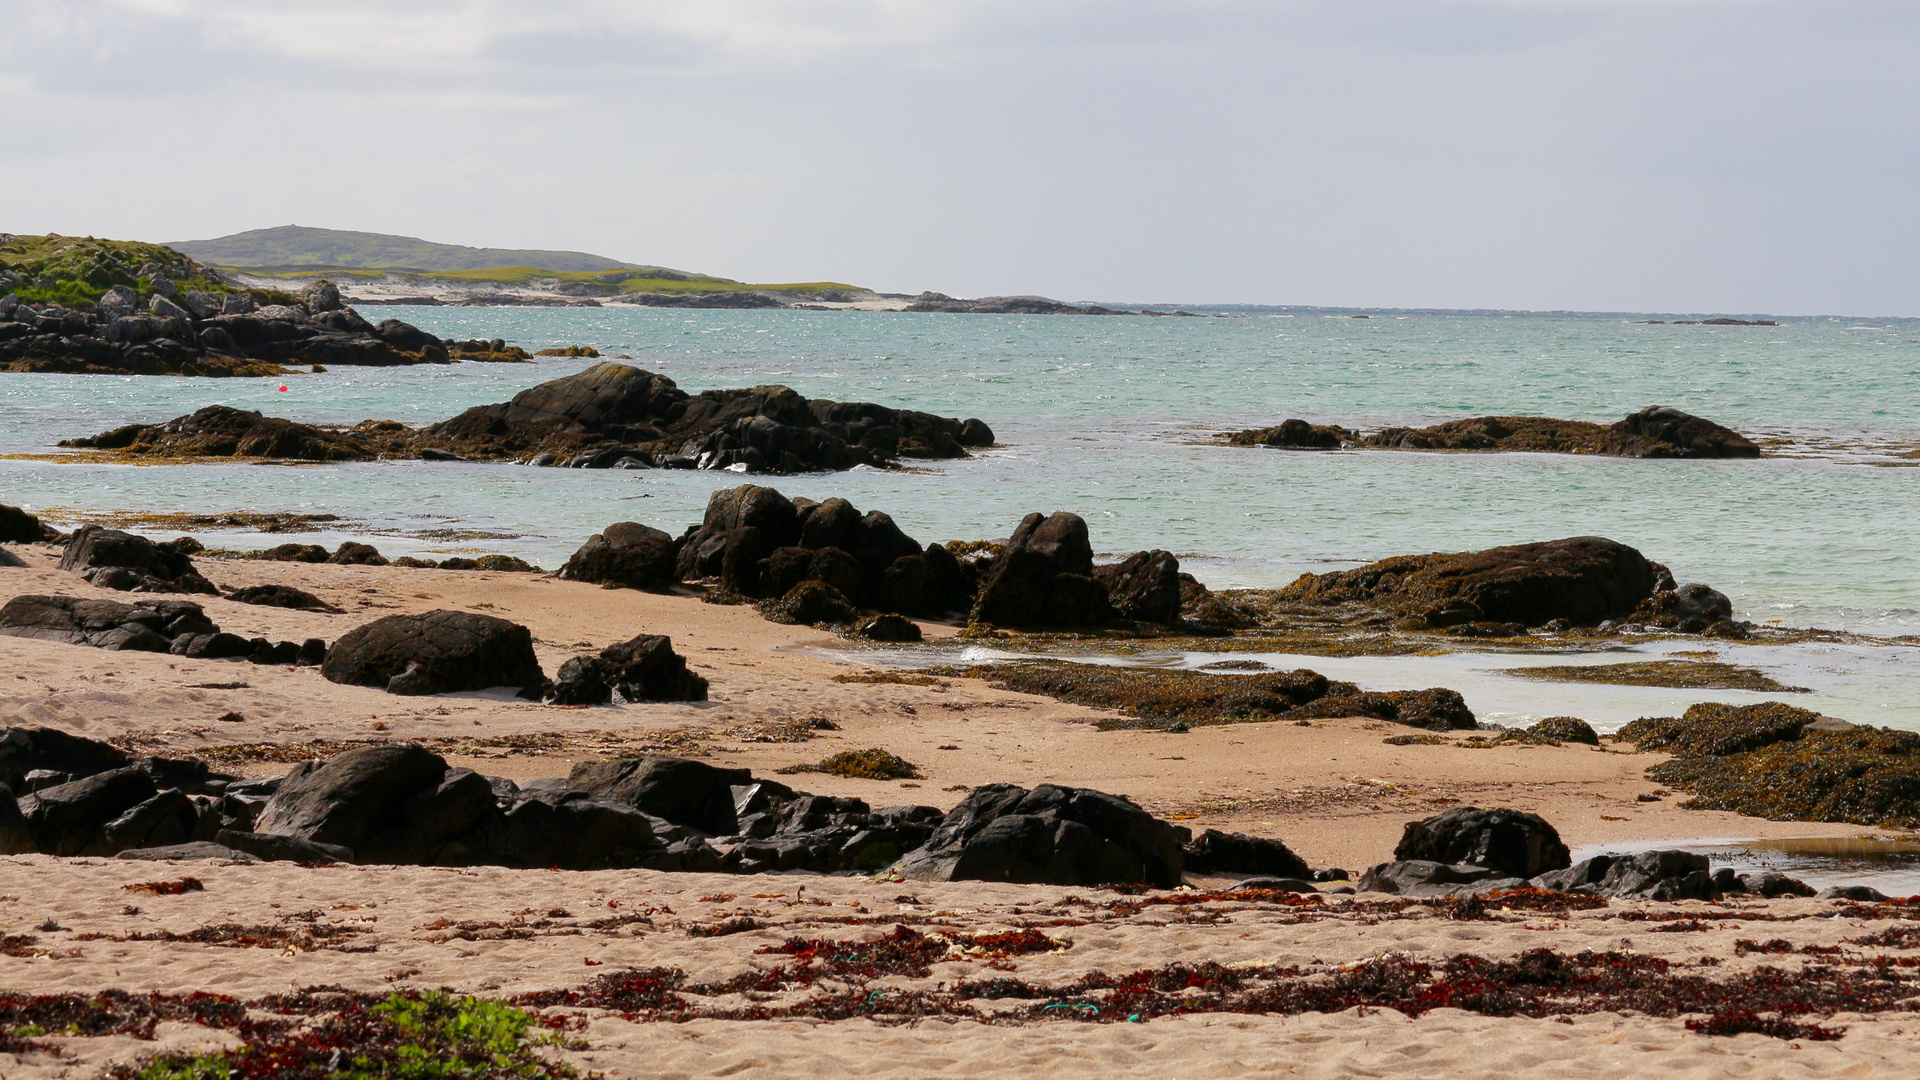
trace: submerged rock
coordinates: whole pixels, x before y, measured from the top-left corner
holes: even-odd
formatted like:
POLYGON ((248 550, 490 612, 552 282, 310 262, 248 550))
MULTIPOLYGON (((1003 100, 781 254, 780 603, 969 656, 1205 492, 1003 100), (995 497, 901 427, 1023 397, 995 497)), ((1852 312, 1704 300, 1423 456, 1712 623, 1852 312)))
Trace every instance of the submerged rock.
POLYGON ((1317 426, 1293 418, 1276 427, 1235 432, 1222 437, 1232 445, 1281 447, 1299 449, 1331 449, 1344 446, 1381 449, 1571 453, 1640 458, 1757 458, 1761 453, 1755 444, 1728 428, 1672 408, 1651 406, 1612 425, 1542 417, 1492 416, 1454 420, 1423 428, 1389 427, 1364 435, 1336 426, 1317 426))

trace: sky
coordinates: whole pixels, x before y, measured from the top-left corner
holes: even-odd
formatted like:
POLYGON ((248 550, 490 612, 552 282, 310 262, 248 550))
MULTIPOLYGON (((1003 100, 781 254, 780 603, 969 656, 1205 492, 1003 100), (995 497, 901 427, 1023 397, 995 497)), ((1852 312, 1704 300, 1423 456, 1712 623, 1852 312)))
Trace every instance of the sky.
POLYGON ((1909 0, 1189 0, 1180 4, 1087 0, 277 0, 0 0, 0 230, 168 241, 288 224, 387 232, 480 246, 566 248, 754 281, 836 280, 892 291, 1116 301, 1920 316, 1920 4, 1909 0))

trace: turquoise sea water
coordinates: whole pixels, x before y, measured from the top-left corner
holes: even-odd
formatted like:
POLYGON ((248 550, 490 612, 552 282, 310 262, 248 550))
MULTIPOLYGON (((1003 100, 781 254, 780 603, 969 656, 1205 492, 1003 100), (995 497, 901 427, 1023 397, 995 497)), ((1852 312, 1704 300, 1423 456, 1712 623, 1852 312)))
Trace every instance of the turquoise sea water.
MULTIPOLYGON (((782 382, 812 397, 873 401, 988 421, 1004 445, 967 461, 771 480, 789 494, 846 496, 863 508, 884 509, 921 541, 1004 536, 1026 511, 1070 509, 1088 518, 1096 548, 1110 553, 1164 546, 1213 586, 1276 584, 1311 571, 1392 555, 1597 533, 1636 545, 1687 581, 1706 581, 1732 596, 1743 618, 1898 635, 1920 633, 1920 459, 1900 456, 1920 448, 1920 320, 1784 319, 1779 327, 1641 325, 1633 315, 1370 311, 1238 310, 1207 318, 1050 317, 777 311, 607 309, 376 308, 446 336, 502 337, 531 349, 580 342, 668 375, 688 390, 782 382), (1763 461, 1663 462, 1548 455, 1460 455, 1381 452, 1301 453, 1208 445, 1207 434, 1297 417, 1360 427, 1506 413, 1611 421, 1648 404, 1673 405, 1778 443, 1763 461)), ((584 537, 615 520, 640 520, 675 533, 698 518, 710 491, 742 481, 731 473, 607 472, 411 462, 337 466, 111 466, 0 460, 0 500, 45 509, 334 512, 389 554, 485 548, 556 566, 584 537), (444 540, 447 529, 498 533, 498 538, 444 540)), ((0 453, 28 452, 128 422, 163 420, 217 401, 313 423, 388 418, 423 424, 585 366, 592 361, 550 359, 533 364, 337 370, 274 381, 0 374, 0 453)), ((251 546, 252 537, 205 535, 215 545, 251 546)))

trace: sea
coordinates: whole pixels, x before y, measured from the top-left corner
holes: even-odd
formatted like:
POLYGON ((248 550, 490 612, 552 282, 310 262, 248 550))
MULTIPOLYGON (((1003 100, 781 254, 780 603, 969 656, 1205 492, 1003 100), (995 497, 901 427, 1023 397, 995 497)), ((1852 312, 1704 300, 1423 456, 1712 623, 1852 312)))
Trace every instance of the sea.
MULTIPOLYGON (((1162 547, 1211 587, 1269 586, 1395 554, 1460 550, 1594 534, 1633 544, 1684 582, 1705 582, 1729 595, 1743 620, 1861 634, 1858 640, 1797 645, 1651 642, 1626 648, 1649 657, 1704 648, 1811 692, 1788 695, 1542 683, 1501 673, 1527 664, 1633 660, 1619 651, 1567 658, 1470 650, 1434 658, 1268 658, 1384 689, 1446 684, 1494 723, 1572 713, 1607 731, 1638 715, 1666 715, 1698 700, 1785 700, 1851 720, 1920 729, 1920 355, 1920 320, 1782 316, 1774 326, 1675 325, 1677 315, 1193 306, 1191 316, 1036 316, 837 311, 364 306, 369 318, 398 317, 445 337, 501 338, 530 350, 580 344, 670 377, 687 391, 779 383, 812 397, 870 401, 988 422, 1000 444, 965 460, 763 479, 784 492, 887 511, 916 540, 1004 538, 1026 512, 1071 510, 1088 520, 1096 551, 1115 555, 1162 547), (1766 447, 1761 461, 1659 461, 1565 455, 1291 451, 1223 446, 1215 434, 1294 418, 1366 428, 1506 413, 1611 422, 1648 405, 1670 405, 1735 428, 1766 447)), ((211 548, 360 539, 393 556, 508 552, 553 569, 588 536, 614 521, 636 520, 676 534, 698 520, 711 492, 746 480, 730 472, 569 470, 500 464, 401 462, 331 465, 117 465, 40 459, 60 440, 224 404, 317 424, 389 419, 423 425, 588 366, 593 360, 550 358, 531 363, 355 368, 261 380, 0 374, 0 497, 66 526, 99 514, 269 512, 339 515, 314 533, 195 532, 211 548)), ((1195 667, 1217 657, 1199 652, 1114 656, 1112 661, 1195 667)))

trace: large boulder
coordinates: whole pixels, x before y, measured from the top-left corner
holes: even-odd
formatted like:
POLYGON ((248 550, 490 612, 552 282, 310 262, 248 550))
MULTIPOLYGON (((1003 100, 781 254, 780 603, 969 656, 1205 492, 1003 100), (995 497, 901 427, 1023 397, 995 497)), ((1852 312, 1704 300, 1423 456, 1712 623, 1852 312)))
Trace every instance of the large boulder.
POLYGON ((631 702, 656 701, 705 701, 708 696, 708 681, 703 677, 688 670, 686 660, 672 649, 670 639, 663 635, 642 634, 628 641, 614 644, 602 650, 598 658, 605 682, 631 702))
POLYGON ((749 770, 723 768, 688 759, 648 757, 576 764, 567 779, 566 788, 602 801, 629 807, 711 835, 730 835, 738 828, 734 787, 749 788, 755 784, 749 770))
POLYGON ((677 579, 676 569, 677 547, 672 537, 663 531, 633 522, 619 522, 593 536, 571 556, 558 575, 565 579, 653 590, 669 589, 677 579))
POLYGON ((1410 617, 1431 628, 1483 621, 1539 626, 1556 619, 1583 626, 1628 616, 1664 582, 1665 570, 1628 545, 1592 536, 1493 548, 1477 552, 1392 557, 1354 570, 1303 576, 1277 594, 1280 600, 1316 604, 1361 603, 1410 617))
POLYGON ((505 814, 489 854, 474 861, 495 862, 509 866, 593 870, 639 866, 665 853, 658 843, 645 813, 576 791, 532 791, 517 799, 505 814))
POLYGON ((320 671, 332 682, 384 688, 392 693, 414 695, 513 687, 536 696, 544 692, 547 681, 533 652, 531 632, 524 626, 480 613, 436 609, 425 614, 388 616, 348 631, 328 651, 320 671))
MULTIPOLYGON (((398 743, 360 747, 324 761, 303 761, 290 771, 256 819, 254 831, 343 847, 358 853, 386 835, 403 827, 402 810, 417 796, 438 790, 450 771, 445 760, 415 744, 398 743)), ((391 843, 375 843, 378 847, 391 848, 391 843)))
POLYGON ((75 531, 69 539, 58 569, 75 572, 91 583, 108 588, 154 592, 217 593, 217 589, 196 571, 190 558, 168 546, 157 544, 146 537, 89 524, 75 531))
POLYGON ((1162 549, 1135 553, 1119 563, 1095 567, 1092 576, 1105 586, 1111 606, 1120 617, 1145 622, 1173 625, 1181 622, 1182 584, 1178 558, 1162 549))
POLYGON ((903 857, 895 869, 904 876, 927 881, 981 880, 1074 885, 1143 881, 1167 889, 1180 883, 1187 831, 1155 818, 1125 798, 1087 789, 1042 785, 1030 791, 1007 783, 977 787, 943 819, 924 846, 903 857))
POLYGON ((34 772, 58 773, 77 778, 130 766, 134 763, 128 755, 107 743, 74 735, 58 729, 43 727, 11 727, 0 733, 0 783, 16 792, 24 791, 26 774, 34 772))
POLYGON ((1014 628, 1087 626, 1106 622, 1113 616, 1105 586, 1093 578, 1092 549, 1084 519, 1065 511, 1049 515, 1027 514, 983 580, 970 616, 972 622, 1014 628))
POLYGON ((1396 860, 1425 860, 1450 864, 1466 863, 1486 867, 1504 875, 1526 878, 1570 866, 1570 852, 1551 824, 1538 815, 1515 810, 1456 807, 1436 816, 1407 824, 1394 853, 1396 860))

